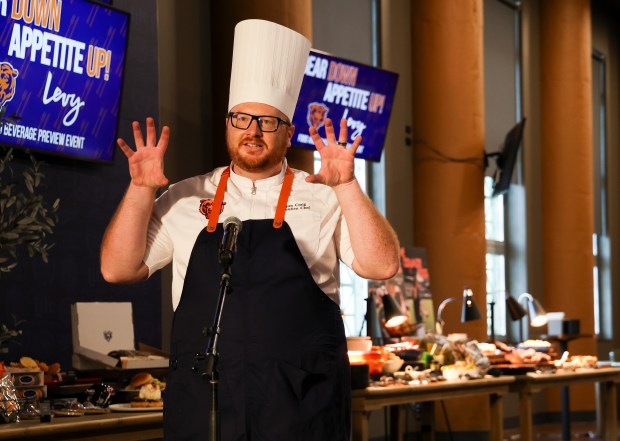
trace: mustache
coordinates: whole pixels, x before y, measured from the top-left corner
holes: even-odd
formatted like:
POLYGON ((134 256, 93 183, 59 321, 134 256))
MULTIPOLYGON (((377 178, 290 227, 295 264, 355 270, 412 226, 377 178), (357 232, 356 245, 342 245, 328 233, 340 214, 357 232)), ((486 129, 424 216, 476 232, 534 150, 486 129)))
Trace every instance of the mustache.
POLYGON ((260 138, 250 137, 246 138, 243 138, 240 142, 240 144, 251 143, 251 144, 255 144, 263 146, 266 145, 260 138))

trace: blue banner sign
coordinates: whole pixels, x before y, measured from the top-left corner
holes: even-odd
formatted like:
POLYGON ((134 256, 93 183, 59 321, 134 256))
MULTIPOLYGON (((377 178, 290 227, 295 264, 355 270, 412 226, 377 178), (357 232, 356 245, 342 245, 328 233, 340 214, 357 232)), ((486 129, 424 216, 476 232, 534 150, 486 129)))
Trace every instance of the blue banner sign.
POLYGON ((3 111, 5 119, 0 130, 0 143, 82 159, 107 162, 113 161, 129 22, 128 14, 98 3, 82 0, 0 0, 0 107, 3 111), (13 119, 14 123, 7 123, 6 117, 13 119))
POLYGON ((292 144, 297 147, 314 148, 314 144, 308 133, 309 126, 314 126, 320 135, 325 138, 324 122, 327 117, 331 118, 338 130, 340 118, 346 118, 350 145, 358 135, 362 135, 362 142, 357 151, 356 157, 376 161, 380 161, 393 102, 398 75, 388 71, 346 60, 312 50, 309 56, 299 98, 293 119, 296 129, 292 144))

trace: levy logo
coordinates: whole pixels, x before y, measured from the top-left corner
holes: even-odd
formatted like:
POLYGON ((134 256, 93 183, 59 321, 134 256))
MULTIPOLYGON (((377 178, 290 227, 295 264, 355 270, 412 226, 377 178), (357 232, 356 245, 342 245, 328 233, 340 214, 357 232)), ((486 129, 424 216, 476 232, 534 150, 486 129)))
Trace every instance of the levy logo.
POLYGON ((70 126, 74 124, 79 114, 79 109, 87 103, 82 101, 81 97, 76 94, 71 93, 69 94, 63 91, 60 87, 56 87, 50 96, 50 92, 52 77, 51 72, 48 72, 43 97, 43 103, 47 105, 52 102, 60 102, 63 108, 64 107, 70 106, 70 109, 65 116, 62 123, 66 126, 70 126))
POLYGON ((2 110, 7 102, 11 101, 15 95, 18 73, 19 73, 10 63, 6 62, 2 62, 0 65, 0 110, 2 110))
POLYGON ((347 108, 343 114, 342 118, 346 119, 348 128, 352 129, 352 133, 350 135, 349 139, 354 140, 357 136, 361 136, 363 132, 367 126, 363 121, 354 119, 354 118, 348 116, 349 109, 347 108))

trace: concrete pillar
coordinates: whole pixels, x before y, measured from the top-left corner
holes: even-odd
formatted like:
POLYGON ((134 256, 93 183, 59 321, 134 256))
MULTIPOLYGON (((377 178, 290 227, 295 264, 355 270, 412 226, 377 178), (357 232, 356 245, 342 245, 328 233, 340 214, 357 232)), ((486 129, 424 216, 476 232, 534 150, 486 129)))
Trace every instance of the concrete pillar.
MULTIPOLYGON (((471 287, 481 312, 486 316, 484 195, 483 183, 484 175, 483 156, 484 152, 483 45, 483 6, 481 0, 464 0, 438 1, 419 0, 413 2, 412 13, 414 161, 414 229, 415 245, 427 249, 433 297, 436 308, 443 299, 456 296, 460 298, 464 285, 471 287)), ((482 320, 460 324, 460 308, 454 304, 448 306, 442 315, 446 320, 445 332, 465 332, 478 339, 486 339, 486 321, 482 320)))
MULTIPOLYGON (((541 146, 543 243, 544 293, 535 293, 547 311, 564 311, 568 318, 580 319, 581 333, 594 334, 593 264, 592 237, 594 231, 593 204, 592 69, 591 17, 589 0, 547 0, 540 3, 541 146)), ((569 343, 569 351, 573 354, 596 354, 594 338, 582 338, 569 343)), ((594 407, 591 391, 587 399, 576 392, 573 396, 574 410, 594 407)))
MULTIPOLYGON (((486 319, 460 324, 461 295, 465 285, 471 288, 484 319, 486 315, 486 283, 485 260, 486 248, 484 214, 484 170, 483 7, 483 0, 415 0, 412 4, 412 68, 414 157, 413 162, 414 184, 414 244, 427 249, 431 286, 436 309, 441 301, 448 297, 457 297, 459 301, 448 304, 441 316, 445 319, 444 334, 462 331, 482 342, 486 337, 486 319)), ((490 418, 483 401, 478 399, 456 399, 445 402, 453 431, 488 430, 490 418)), ((438 417, 436 422, 440 431, 446 431, 443 418, 438 417)))

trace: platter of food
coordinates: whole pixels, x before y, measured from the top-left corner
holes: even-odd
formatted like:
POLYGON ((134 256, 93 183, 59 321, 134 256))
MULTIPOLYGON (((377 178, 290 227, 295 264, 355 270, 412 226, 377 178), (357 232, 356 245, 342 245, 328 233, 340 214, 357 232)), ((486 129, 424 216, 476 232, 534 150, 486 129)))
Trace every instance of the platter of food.
POLYGON ((473 364, 469 364, 463 361, 457 361, 456 363, 449 365, 445 365, 441 367, 441 373, 445 380, 465 380, 476 379, 484 377, 484 375, 478 367, 473 364))
POLYGON ((525 374, 529 372, 535 372, 538 367, 536 364, 525 364, 527 363, 513 364, 508 363, 504 364, 495 364, 491 367, 500 371, 504 375, 521 375, 525 374))
POLYGON ((404 341, 404 342, 389 344, 384 345, 383 348, 385 351, 393 354, 406 361, 414 361, 418 360, 421 352, 419 344, 415 341, 404 341))
MULTIPOLYGON (((126 388, 119 391, 125 396, 127 403, 122 403, 127 405, 132 409, 160 409, 163 407, 162 392, 165 388, 166 384, 154 377, 149 372, 142 372, 134 375, 126 388)), ((117 411, 124 411, 125 406, 117 406, 117 411)))
POLYGON ((599 367, 620 367, 620 362, 612 361, 599 361, 595 364, 599 367))
POLYGON ((527 340, 523 342, 518 344, 518 349, 532 349, 538 352, 542 352, 546 353, 550 351, 551 347, 551 343, 547 341, 538 339, 536 340, 527 340))

